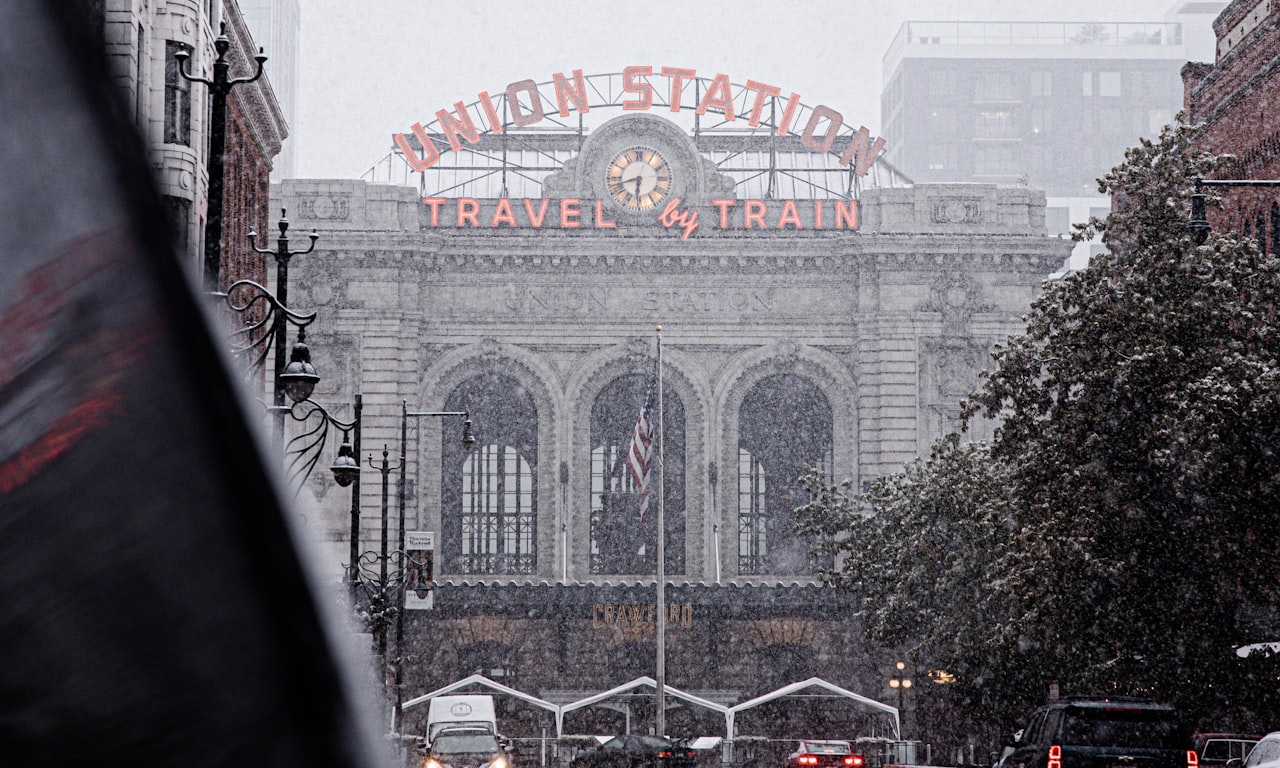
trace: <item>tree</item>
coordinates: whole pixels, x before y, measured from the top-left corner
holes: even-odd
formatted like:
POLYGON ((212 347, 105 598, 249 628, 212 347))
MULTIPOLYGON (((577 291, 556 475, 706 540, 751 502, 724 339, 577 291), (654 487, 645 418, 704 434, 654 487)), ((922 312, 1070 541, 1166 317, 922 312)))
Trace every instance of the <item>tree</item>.
POLYGON ((986 444, 962 444, 954 433, 936 443, 928 460, 918 460, 899 473, 873 480, 866 494, 854 494, 849 481, 831 486, 819 471, 811 471, 802 479, 812 501, 798 510, 801 533, 815 538, 819 553, 836 557, 837 568, 822 573, 827 582, 860 595, 869 636, 883 645, 898 648, 909 657, 955 675, 951 703, 960 705, 970 717, 949 723, 961 734, 978 732, 977 723, 1009 715, 1004 689, 1023 672, 1007 662, 1008 650, 991 645, 997 626, 1014 606, 996 603, 1004 597, 989 587, 1004 577, 994 555, 1008 548, 1017 531, 1011 467, 993 456, 986 444))
POLYGON ((979 413, 1002 419, 991 452, 1014 468, 1020 518, 1018 543, 999 558, 1008 577, 991 588, 1026 608, 1003 628, 1002 640, 1030 650, 1068 690, 1141 694, 1177 702, 1195 715, 1216 716, 1228 710, 1242 669, 1232 650, 1243 643, 1267 640, 1247 617, 1260 606, 1275 607, 1280 566, 1280 472, 1275 449, 1280 421, 1280 317, 1280 269, 1252 240, 1214 235, 1199 248, 1185 234, 1186 202, 1194 177, 1208 174, 1218 161, 1193 147, 1195 129, 1179 124, 1127 151, 1125 161, 1099 182, 1100 191, 1111 193, 1117 212, 1081 227, 1080 237, 1100 236, 1109 249, 1086 268, 1048 286, 1029 314, 1027 331, 995 350, 996 368, 966 406, 966 418, 979 413))
POLYGON ((1064 694, 1127 694, 1172 701, 1202 727, 1260 728, 1279 717, 1275 658, 1238 659, 1236 646, 1276 640, 1280 585, 1280 369, 1280 266, 1251 240, 1216 234, 1199 247, 1185 233, 1187 202, 1195 177, 1209 175, 1219 160, 1193 148, 1195 128, 1179 124, 1127 151, 1125 160, 1098 183, 1114 200, 1116 212, 1078 227, 1078 238, 1101 237, 1109 252, 1095 257, 1088 268, 1047 284, 1027 317, 1026 331, 995 348, 994 369, 964 405, 965 422, 979 416, 1000 420, 991 446, 962 445, 955 435, 940 441, 929 459, 874 482, 864 496, 812 474, 805 481, 814 500, 800 511, 803 532, 819 538, 823 552, 841 556, 826 580, 861 594, 872 639, 907 648, 958 675, 956 702, 971 719, 994 718, 1007 733, 1055 681, 1064 694))

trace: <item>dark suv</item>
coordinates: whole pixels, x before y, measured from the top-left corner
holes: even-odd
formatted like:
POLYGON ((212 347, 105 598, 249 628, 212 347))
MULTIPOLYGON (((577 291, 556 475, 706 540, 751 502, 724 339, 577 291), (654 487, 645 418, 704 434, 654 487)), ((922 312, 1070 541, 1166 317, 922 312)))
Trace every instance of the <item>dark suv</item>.
POLYGON ((1190 748, 1190 734, 1182 725, 1173 707, 1143 700, 1123 698, 1067 698, 1051 702, 1037 709, 1002 764, 1006 768, 1197 768, 1197 754, 1190 748))

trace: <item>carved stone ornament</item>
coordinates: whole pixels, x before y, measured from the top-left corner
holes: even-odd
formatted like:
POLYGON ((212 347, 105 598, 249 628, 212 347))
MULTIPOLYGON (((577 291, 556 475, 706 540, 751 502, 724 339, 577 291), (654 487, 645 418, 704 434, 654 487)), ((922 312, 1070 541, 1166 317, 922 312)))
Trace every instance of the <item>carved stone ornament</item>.
POLYGON ((931 207, 931 222, 941 224, 973 224, 982 222, 982 198, 952 197, 934 200, 931 207))
POLYGON ((323 220, 345 220, 349 218, 349 198, 344 195, 318 195, 309 197, 299 197, 296 206, 298 219, 323 220))

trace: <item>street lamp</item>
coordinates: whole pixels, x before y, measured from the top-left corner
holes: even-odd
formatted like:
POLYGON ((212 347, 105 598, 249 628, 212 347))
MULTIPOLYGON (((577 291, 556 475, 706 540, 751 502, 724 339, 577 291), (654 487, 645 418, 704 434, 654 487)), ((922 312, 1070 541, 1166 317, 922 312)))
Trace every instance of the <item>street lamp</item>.
POLYGON ((900 718, 904 705, 904 692, 912 687, 913 683, 912 679, 907 675, 906 668, 906 663, 903 661, 897 661, 895 665, 896 673, 889 678, 889 687, 897 691, 897 706, 900 718))
POLYGON ((1280 180, 1237 180, 1205 179, 1198 176, 1195 180, 1195 188, 1191 198, 1191 208, 1187 226, 1188 233, 1198 245, 1203 245, 1207 239, 1211 229, 1206 213, 1206 195, 1203 191, 1203 186, 1254 187, 1273 187, 1280 186, 1280 180))
MULTIPOLYGON (((275 437, 278 445, 282 443, 284 422, 282 409, 286 395, 295 403, 301 402, 309 397, 320 378, 310 360, 310 352, 305 343, 305 326, 309 323, 299 324, 299 337, 291 351, 289 364, 284 363, 285 334, 283 327, 274 327, 275 368, 273 386, 273 406, 276 413, 275 437)), ((277 268, 276 291, 274 304, 285 310, 286 319, 292 314, 288 310, 288 271, 289 261, 292 257, 311 253, 314 249, 319 235, 314 231, 309 235, 310 243, 306 250, 294 251, 289 250, 288 222, 284 208, 277 226, 280 232, 275 251, 257 247, 255 231, 251 229, 247 236, 254 251, 261 254, 270 254, 275 257, 277 268)))
POLYGON ((191 75, 188 65, 189 51, 175 52, 179 75, 188 81, 203 83, 209 88, 211 99, 211 120, 207 171, 209 187, 205 232, 204 277, 207 292, 220 291, 220 279, 223 189, 227 97, 234 86, 258 80, 263 73, 263 66, 267 59, 261 48, 255 59, 257 64, 256 71, 252 77, 231 79, 229 75, 230 64, 225 57, 231 45, 226 33, 226 24, 222 23, 214 45, 217 55, 213 65, 213 80, 191 75))
MULTIPOLYGON (((400 726, 402 703, 403 647, 403 615, 409 556, 404 547, 406 532, 406 470, 407 424, 410 417, 462 417, 462 445, 468 452, 476 446, 468 411, 409 412, 406 401, 402 401, 401 422, 401 455, 394 467, 389 458, 389 449, 384 445, 381 463, 375 463, 371 455, 367 465, 381 473, 381 551, 358 552, 359 530, 359 507, 354 501, 352 508, 352 564, 348 570, 353 604, 362 603, 368 608, 363 611, 363 618, 374 638, 376 654, 383 664, 385 684, 393 690, 389 734, 400 726), (389 544, 389 476, 397 468, 400 473, 397 495, 399 514, 398 528, 399 538, 397 548, 392 550, 389 544), (388 632, 395 623, 395 658, 388 658, 388 632)), ((358 445, 359 435, 359 409, 353 429, 358 445)))

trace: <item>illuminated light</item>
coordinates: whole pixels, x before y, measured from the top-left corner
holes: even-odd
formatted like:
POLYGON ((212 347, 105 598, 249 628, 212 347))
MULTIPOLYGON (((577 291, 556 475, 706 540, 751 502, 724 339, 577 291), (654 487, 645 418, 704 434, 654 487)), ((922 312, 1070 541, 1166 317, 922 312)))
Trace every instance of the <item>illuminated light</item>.
POLYGON ((1048 752, 1048 759, 1046 764, 1046 768, 1062 768, 1062 749, 1060 745, 1050 745, 1048 752))
POLYGON ((1198 754, 1193 750, 1187 750, 1187 768, 1198 768, 1199 762, 1198 754))

